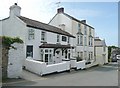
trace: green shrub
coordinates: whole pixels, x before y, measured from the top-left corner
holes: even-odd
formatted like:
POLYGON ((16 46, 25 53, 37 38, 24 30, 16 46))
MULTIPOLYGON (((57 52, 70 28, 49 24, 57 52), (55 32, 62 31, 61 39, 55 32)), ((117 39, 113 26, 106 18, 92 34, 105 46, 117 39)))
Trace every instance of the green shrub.
POLYGON ((16 37, 12 38, 10 37, 5 36, 1 37, 2 39, 2 45, 8 47, 12 46, 11 45, 11 44, 16 43, 23 43, 23 42, 20 38, 16 37))

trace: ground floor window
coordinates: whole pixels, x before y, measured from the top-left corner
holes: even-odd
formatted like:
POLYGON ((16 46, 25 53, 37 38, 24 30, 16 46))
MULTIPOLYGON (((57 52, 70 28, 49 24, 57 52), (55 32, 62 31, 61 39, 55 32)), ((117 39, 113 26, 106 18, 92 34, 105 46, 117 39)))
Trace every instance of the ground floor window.
POLYGON ((41 61, 46 62, 48 64, 53 62, 53 50, 51 49, 42 49, 40 50, 41 56, 41 61))
POLYGON ((29 57, 33 57, 33 45, 27 45, 26 48, 26 58, 29 57))

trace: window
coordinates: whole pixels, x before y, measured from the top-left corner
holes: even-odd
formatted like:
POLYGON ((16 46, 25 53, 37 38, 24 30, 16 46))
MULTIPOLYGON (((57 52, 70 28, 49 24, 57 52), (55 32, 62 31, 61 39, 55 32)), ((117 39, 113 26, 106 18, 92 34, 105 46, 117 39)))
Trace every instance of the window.
POLYGON ((80 57, 79 54, 79 52, 77 52, 77 56, 80 57))
POLYGON ((103 46, 103 50, 105 53, 106 49, 106 48, 107 47, 103 46))
POLYGON ((91 35, 91 28, 89 28, 89 35, 91 35))
POLYGON ((93 46, 93 38, 91 37, 89 37, 89 46, 93 46))
POLYGON ((84 27, 84 34, 87 35, 87 28, 85 24, 84 27))
POLYGON ((62 36, 62 41, 66 42, 67 40, 66 36, 62 36))
POLYGON ((80 39, 80 45, 83 45, 83 36, 81 34, 80 39))
POLYGON ((93 38, 91 36, 91 46, 93 46, 93 38))
POLYGON ((87 51, 84 51, 84 58, 86 61, 87 57, 87 51))
POLYGON ((77 37, 77 44, 79 45, 80 42, 79 41, 80 37, 79 39, 79 34, 77 37))
POLYGON ((86 47, 87 45, 87 39, 85 35, 84 39, 84 43, 86 47))
POLYGON ((41 41, 46 41, 46 33, 42 31, 41 34, 41 41))
POLYGON ((34 32, 36 32, 32 29, 29 29, 28 32, 28 39, 30 40, 34 39, 34 35, 35 37, 34 32))
POLYGON ((29 57, 33 57, 33 45, 28 45, 26 48, 26 58, 29 57))
POLYGON ((80 52, 80 56, 82 60, 83 58, 83 52, 80 52))
POLYGON ((70 42, 70 37, 68 37, 68 45, 70 42))
POLYGON ((81 32, 81 25, 82 24, 78 23, 78 31, 81 32))
POLYGON ((89 60, 88 58, 89 62, 91 58, 91 53, 89 51, 89 60))
POLYGON ((57 34, 57 42, 60 42, 60 36, 61 35, 57 34))
POLYGON ((91 59, 93 59, 93 52, 91 52, 91 59))

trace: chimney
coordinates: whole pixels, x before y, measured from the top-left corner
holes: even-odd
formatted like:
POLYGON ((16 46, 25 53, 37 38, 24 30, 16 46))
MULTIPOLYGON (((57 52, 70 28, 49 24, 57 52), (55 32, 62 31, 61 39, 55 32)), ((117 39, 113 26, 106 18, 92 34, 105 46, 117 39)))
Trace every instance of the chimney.
POLYGON ((14 5, 13 5, 9 8, 10 10, 10 17, 13 16, 20 16, 21 7, 18 6, 16 2, 14 5))
POLYGON ((81 20, 82 23, 86 23, 86 20, 81 20))
POLYGON ((57 9, 57 13, 64 13, 64 8, 62 7, 57 9))

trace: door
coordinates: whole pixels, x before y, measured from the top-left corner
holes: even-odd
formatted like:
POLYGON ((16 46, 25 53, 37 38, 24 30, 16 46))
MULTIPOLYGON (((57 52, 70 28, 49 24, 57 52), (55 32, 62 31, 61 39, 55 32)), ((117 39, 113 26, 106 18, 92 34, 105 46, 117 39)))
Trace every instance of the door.
POLYGON ((26 51, 26 59, 28 57, 32 57, 33 59, 33 45, 28 45, 26 51))
POLYGON ((45 61, 48 65, 48 54, 45 54, 45 61))

